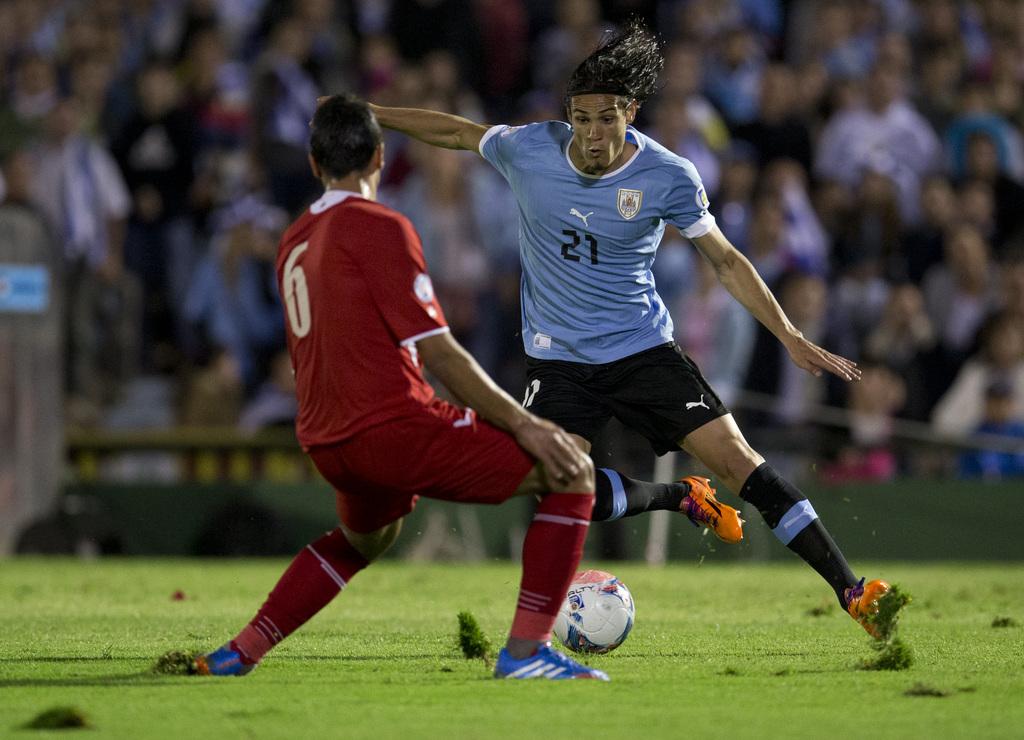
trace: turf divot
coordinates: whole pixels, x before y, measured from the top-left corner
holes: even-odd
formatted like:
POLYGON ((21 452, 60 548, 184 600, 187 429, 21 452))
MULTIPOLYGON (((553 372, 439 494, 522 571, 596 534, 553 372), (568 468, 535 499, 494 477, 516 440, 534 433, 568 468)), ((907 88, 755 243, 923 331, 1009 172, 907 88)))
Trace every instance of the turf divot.
POLYGON ((80 709, 70 706, 62 706, 49 709, 41 713, 24 725, 22 729, 47 730, 72 729, 88 729, 92 726, 86 715, 80 709))
POLYGON ((186 651, 172 650, 160 656, 151 668, 152 673, 160 675, 196 675, 195 660, 201 653, 195 651, 186 651))

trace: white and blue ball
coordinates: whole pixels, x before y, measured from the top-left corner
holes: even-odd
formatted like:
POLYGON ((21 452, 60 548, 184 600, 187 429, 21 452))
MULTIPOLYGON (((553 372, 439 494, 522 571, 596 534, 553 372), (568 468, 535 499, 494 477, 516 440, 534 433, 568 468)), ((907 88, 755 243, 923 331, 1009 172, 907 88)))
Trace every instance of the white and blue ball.
POLYGON ((569 588, 554 625, 554 633, 568 649, 582 653, 608 653, 623 643, 631 631, 635 617, 635 605, 629 589, 612 574, 597 570, 589 570, 577 574, 569 588))

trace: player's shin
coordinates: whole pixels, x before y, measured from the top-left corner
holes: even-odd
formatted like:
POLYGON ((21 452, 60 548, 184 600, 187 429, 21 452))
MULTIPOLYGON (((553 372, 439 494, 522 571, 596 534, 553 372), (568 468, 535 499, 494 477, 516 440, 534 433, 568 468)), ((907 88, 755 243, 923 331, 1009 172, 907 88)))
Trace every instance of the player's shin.
POLYGON ((241 654, 243 662, 256 663, 274 646, 310 619, 333 599, 356 573, 369 563, 348 541, 340 529, 334 529, 310 544, 298 554, 281 577, 256 615, 231 643, 232 648, 241 654))
POLYGON ((602 468, 596 470, 595 481, 596 486, 595 501, 592 517, 592 521, 610 521, 643 513, 658 510, 679 511, 683 500, 689 491, 688 486, 677 483, 666 484, 634 480, 614 470, 602 468))
POLYGON ((844 610, 846 606, 844 595, 845 590, 856 585, 857 580, 839 548, 820 521, 809 500, 794 486, 783 478, 767 463, 763 463, 750 474, 740 493, 741 498, 755 506, 778 539, 804 560, 830 584, 844 610))
POLYGON ((594 502, 592 493, 550 493, 541 501, 527 532, 523 548, 522 577, 519 598, 507 648, 514 658, 523 658, 530 654, 537 646, 550 640, 553 623, 580 560, 594 502))

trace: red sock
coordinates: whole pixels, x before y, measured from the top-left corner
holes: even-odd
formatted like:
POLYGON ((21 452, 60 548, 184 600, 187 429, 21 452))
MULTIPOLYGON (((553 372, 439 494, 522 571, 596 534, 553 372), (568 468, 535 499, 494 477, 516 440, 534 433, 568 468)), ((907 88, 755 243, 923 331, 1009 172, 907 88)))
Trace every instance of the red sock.
POLYGON ((256 663, 274 646, 310 619, 333 599, 356 573, 369 563, 349 542, 339 528, 329 532, 303 549, 295 558, 279 580, 254 618, 232 642, 232 648, 240 652, 245 662, 256 663))
POLYGON ((551 493, 542 500, 527 532, 523 550, 523 571, 518 605, 510 633, 511 637, 546 642, 550 640, 554 621, 581 557, 594 503, 594 494, 551 493))

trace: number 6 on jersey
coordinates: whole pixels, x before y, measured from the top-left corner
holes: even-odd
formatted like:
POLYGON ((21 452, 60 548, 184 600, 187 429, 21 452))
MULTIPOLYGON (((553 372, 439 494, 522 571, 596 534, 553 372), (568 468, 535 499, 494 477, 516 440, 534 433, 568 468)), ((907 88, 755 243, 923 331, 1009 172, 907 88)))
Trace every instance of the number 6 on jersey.
POLYGON ((299 244, 291 251, 283 269, 282 289, 291 330, 296 338, 303 338, 309 333, 311 326, 311 311, 306 277, 303 268, 296 264, 298 260, 308 248, 310 242, 306 241, 299 244))

